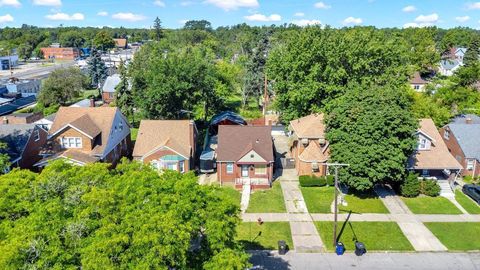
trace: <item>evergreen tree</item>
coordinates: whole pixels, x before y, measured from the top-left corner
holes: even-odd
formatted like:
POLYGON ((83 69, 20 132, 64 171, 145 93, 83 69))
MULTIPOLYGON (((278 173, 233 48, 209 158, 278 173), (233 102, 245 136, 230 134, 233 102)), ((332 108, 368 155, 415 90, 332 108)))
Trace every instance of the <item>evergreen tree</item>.
POLYGON ((100 89, 101 85, 106 79, 108 75, 108 70, 105 64, 101 58, 100 54, 97 50, 93 49, 91 55, 92 55, 89 61, 88 62, 88 72, 91 79, 91 83, 98 89, 100 89))
POLYGON ((248 93, 252 95, 256 98, 260 97, 263 93, 265 74, 264 70, 266 65, 268 52, 270 48, 269 39, 269 31, 263 35, 253 52, 253 56, 251 58, 246 64, 247 73, 245 77, 245 93, 248 93))
POLYGON ((115 98, 117 107, 121 110, 124 115, 128 117, 133 115, 134 102, 133 99, 133 94, 130 87, 127 75, 127 71, 123 61, 120 63, 119 73, 121 81, 116 87, 115 98))
POLYGON ((475 64, 475 63, 479 61, 480 49, 480 40, 479 38, 475 38, 468 47, 466 52, 464 56, 464 63, 466 66, 470 66, 475 64))
POLYGON ((155 20, 154 21, 154 27, 153 25, 154 30, 155 38, 156 41, 160 41, 164 36, 163 30, 161 25, 161 21, 158 16, 157 16, 155 20))

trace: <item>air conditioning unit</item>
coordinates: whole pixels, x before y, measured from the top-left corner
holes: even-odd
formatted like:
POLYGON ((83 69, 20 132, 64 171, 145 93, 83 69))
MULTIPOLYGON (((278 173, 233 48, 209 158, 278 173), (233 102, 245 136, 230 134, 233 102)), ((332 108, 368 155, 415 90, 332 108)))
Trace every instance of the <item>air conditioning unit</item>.
POLYGON ((326 144, 326 139, 324 138, 319 138, 318 140, 319 144, 323 146, 324 145, 326 144))

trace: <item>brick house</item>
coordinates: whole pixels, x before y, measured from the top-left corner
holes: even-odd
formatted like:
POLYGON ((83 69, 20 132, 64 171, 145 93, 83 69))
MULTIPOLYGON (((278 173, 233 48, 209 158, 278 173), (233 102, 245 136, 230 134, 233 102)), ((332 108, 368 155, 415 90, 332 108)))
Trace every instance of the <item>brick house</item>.
POLYGON ((106 103, 110 103, 114 101, 115 99, 115 94, 116 90, 115 89, 117 86, 121 81, 120 75, 118 74, 114 74, 107 77, 102 87, 102 100, 106 103))
POLYGON ((15 113, 8 115, 3 116, 3 118, 1 124, 28 124, 33 123, 43 118, 43 113, 39 112, 40 113, 15 113))
POLYGON ((46 131, 34 124, 7 124, 3 125, 0 125, 0 141, 6 143, 7 147, 3 152, 9 155, 10 159, 11 167, 18 167, 24 169, 32 169, 34 164, 42 158, 40 155, 41 148, 45 145, 48 135, 46 131))
POLYGON ((111 163, 114 165, 124 156, 128 156, 130 152, 131 141, 129 124, 118 108, 114 107, 61 107, 58 111, 51 127, 49 131, 48 142, 42 153, 46 157, 35 165, 39 167, 44 167, 50 161, 62 158, 76 165, 83 165, 97 161, 111 163))
POLYGON ((440 180, 444 179, 453 180, 460 171, 461 171, 462 167, 458 161, 452 156, 435 125, 432 119, 420 119, 420 126, 416 134, 418 138, 418 143, 417 148, 412 156, 408 159, 408 169, 417 172, 419 175, 440 180))
POLYGON ((289 141, 290 147, 290 155, 295 161, 295 165, 298 175, 307 175, 324 176, 328 174, 327 162, 329 158, 329 144, 325 136, 324 114, 312 114, 301 118, 290 121, 289 129, 290 133, 289 141))
POLYGON ((195 123, 190 120, 142 120, 139 129, 133 153, 133 158, 146 164, 150 164, 158 170, 169 169, 184 173, 194 169, 195 167, 196 143, 198 132, 195 123))
POLYGON ((51 59, 70 60, 74 60, 80 56, 80 52, 78 48, 72 48, 64 47, 66 48, 61 47, 57 48, 58 47, 46 47, 40 49, 43 55, 44 60, 45 59, 51 59))
POLYGON ((461 165, 463 167, 462 174, 464 176, 471 176, 476 177, 480 176, 480 117, 473 115, 464 115, 458 117, 451 123, 440 129, 440 133, 449 151, 461 165))
POLYGON ((221 185, 230 185, 240 189, 244 185, 249 185, 254 189, 263 189, 270 188, 272 183, 274 162, 273 150, 273 143, 271 135, 271 126, 243 126, 221 125, 218 128, 218 147, 216 152, 217 156, 217 176, 221 185))

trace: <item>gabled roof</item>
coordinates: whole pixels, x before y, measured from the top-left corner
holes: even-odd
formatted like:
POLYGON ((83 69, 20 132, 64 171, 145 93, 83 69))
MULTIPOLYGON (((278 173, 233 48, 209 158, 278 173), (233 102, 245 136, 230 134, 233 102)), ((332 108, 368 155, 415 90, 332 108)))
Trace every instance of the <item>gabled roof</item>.
POLYGON ((480 124, 480 116, 473 114, 464 114, 456 116, 452 121, 452 124, 480 124), (467 121, 472 121, 469 123, 467 123, 467 121))
POLYGON ((189 120, 142 120, 139 129, 133 153, 133 156, 138 157, 142 157, 150 154, 163 147, 167 147, 170 149, 187 158, 190 156, 191 150, 194 147, 191 143, 193 135, 195 127, 190 130, 190 126, 195 124, 189 120))
POLYGON ((441 60, 440 65, 441 63, 442 68, 446 70, 451 70, 461 65, 461 62, 458 60, 453 60, 447 59, 445 60, 441 60))
POLYGON ((268 162, 274 162, 273 153, 273 144, 271 134, 271 126, 253 126, 221 125, 219 128, 218 138, 217 159, 219 161, 230 161, 234 162, 239 160, 246 154, 252 150, 259 154, 262 158, 268 162))
POLYGON ((425 134, 431 138, 432 138, 431 146, 429 150, 416 151, 413 156, 409 157, 408 166, 410 168, 421 170, 419 169, 435 169, 439 170, 448 169, 462 169, 461 164, 452 156, 447 147, 436 127, 432 119, 421 119, 420 124, 419 133, 425 134))
POLYGON ((301 154, 300 153, 299 158, 301 161, 308 162, 319 162, 319 163, 328 161, 329 155, 329 149, 328 145, 322 147, 315 142, 311 141, 301 154))
POLYGON ((474 158, 480 161, 480 124, 459 124, 453 123, 455 124, 448 124, 448 127, 455 137, 462 150, 467 158, 474 158))
POLYGON ((114 74, 107 77, 102 88, 102 92, 109 93, 115 93, 115 89, 117 85, 121 82, 121 79, 119 74, 114 74))
POLYGON ((425 80, 421 77, 421 76, 419 72, 415 72, 410 82, 412 84, 426 84, 429 82, 425 80))
POLYGON ((301 118, 290 121, 290 126, 298 138, 310 138, 314 139, 319 138, 325 138, 325 132, 324 117, 323 113, 316 113, 301 118))
POLYGON ((9 155, 11 162, 21 157, 22 153, 28 142, 31 135, 36 128, 36 124, 9 124, 7 125, 0 125, 0 141, 7 144, 7 149, 4 151, 9 155))
POLYGON ((78 107, 60 107, 56 115, 55 119, 49 132, 49 136, 53 136, 68 126, 72 126, 82 131, 83 133, 96 136, 101 134, 101 144, 96 146, 94 150, 96 154, 102 154, 110 139, 110 134, 112 130, 114 120, 118 109, 115 107, 90 107, 86 108, 78 107))

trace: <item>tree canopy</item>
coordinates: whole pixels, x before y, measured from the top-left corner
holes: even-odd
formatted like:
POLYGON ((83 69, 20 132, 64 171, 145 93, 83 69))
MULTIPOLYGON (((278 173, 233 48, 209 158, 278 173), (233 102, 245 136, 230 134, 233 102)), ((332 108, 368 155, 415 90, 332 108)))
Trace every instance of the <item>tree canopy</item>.
POLYGON ((81 93, 88 85, 88 79, 79 68, 73 67, 63 68, 54 70, 47 79, 43 81, 41 90, 38 99, 41 104, 46 107, 53 105, 64 105, 76 98, 80 97, 81 93))
POLYGON ((113 170, 108 170, 108 164, 99 163, 81 167, 58 161, 49 165, 39 174, 17 169, 6 175, 0 176, 0 268, 5 269, 171 269, 245 269, 248 265, 248 256, 238 249, 235 241, 236 225, 240 222, 238 207, 223 198, 218 188, 198 185, 194 174, 181 174, 170 171, 160 175, 148 166, 124 161, 113 170))

